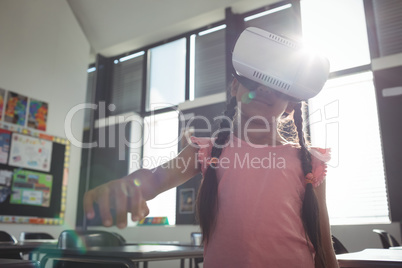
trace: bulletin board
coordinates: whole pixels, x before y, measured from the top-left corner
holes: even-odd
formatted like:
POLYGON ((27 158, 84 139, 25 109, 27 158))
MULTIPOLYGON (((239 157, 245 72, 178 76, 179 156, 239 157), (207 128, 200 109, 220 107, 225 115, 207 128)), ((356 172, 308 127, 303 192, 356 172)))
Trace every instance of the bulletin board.
POLYGON ((66 204, 66 198, 70 144, 69 140, 45 134, 42 132, 18 126, 4 122, 0 122, 0 223, 50 224, 56 225, 63 224, 66 204))

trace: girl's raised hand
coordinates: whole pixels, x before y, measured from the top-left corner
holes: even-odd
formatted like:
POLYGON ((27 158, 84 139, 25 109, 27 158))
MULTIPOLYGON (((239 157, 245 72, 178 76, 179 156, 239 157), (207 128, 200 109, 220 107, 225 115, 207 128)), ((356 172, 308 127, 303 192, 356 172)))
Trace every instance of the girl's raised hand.
POLYGON ((139 220, 147 216, 149 212, 146 201, 152 199, 162 192, 175 187, 185 182, 200 172, 200 167, 197 160, 197 154, 198 150, 197 146, 188 145, 173 159, 153 169, 139 169, 123 178, 111 181, 105 184, 99 186, 85 193, 84 200, 84 210, 88 219, 93 219, 95 216, 94 204, 97 203, 99 207, 99 212, 104 226, 109 226, 113 225, 113 220, 111 212, 112 209, 116 211, 116 226, 124 229, 127 225, 127 213, 131 212, 133 222, 139 220))
POLYGON ((113 224, 113 220, 111 212, 113 208, 116 212, 116 224, 118 228, 125 228, 127 225, 127 213, 131 212, 132 221, 137 221, 145 217, 149 214, 149 210, 147 206, 146 201, 143 196, 140 181, 132 178, 133 177, 129 175, 121 179, 111 181, 105 184, 99 186, 85 193, 84 200, 84 209, 88 219, 93 219, 95 216, 94 203, 97 203, 99 207, 99 212, 102 219, 103 225, 108 227, 113 224))

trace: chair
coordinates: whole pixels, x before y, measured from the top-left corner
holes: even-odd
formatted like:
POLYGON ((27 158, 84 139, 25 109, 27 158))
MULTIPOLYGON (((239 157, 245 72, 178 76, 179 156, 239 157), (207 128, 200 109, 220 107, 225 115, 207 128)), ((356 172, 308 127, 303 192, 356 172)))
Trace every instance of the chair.
MULTIPOLYGON (((20 239, 21 243, 22 241, 37 240, 54 240, 55 238, 51 235, 47 233, 41 232, 21 232, 19 241, 20 239)), ((29 253, 29 260, 39 260, 40 258, 40 252, 32 253, 33 252, 29 253), (34 257, 35 255, 35 259, 34 257)))
POLYGON ((60 235, 58 239, 58 248, 65 249, 85 249, 86 247, 101 246, 105 247, 110 246, 120 246, 124 245, 126 241, 125 241, 123 237, 116 233, 103 231, 91 230, 86 231, 64 230, 60 235))
MULTIPOLYGON (((84 250, 88 247, 104 247, 123 246, 126 242, 124 238, 120 235, 116 233, 103 231, 93 230, 82 231, 68 230, 64 230, 60 235, 58 239, 58 248, 63 249, 75 249, 84 250)), ((72 260, 70 261, 55 261, 56 265, 53 267, 60 268, 113 268, 122 267, 122 265, 110 264, 83 263, 72 260)))
POLYGON ((333 235, 332 234, 332 238, 334 250, 336 255, 341 254, 348 253, 348 251, 345 246, 341 243, 339 239, 338 239, 333 235))
POLYGON ((47 233, 39 232, 22 232, 20 235, 20 241, 29 240, 42 240, 51 239, 51 240, 55 239, 53 236, 47 233))
POLYGON ((12 235, 4 231, 0 231, 0 242, 8 242, 12 244, 16 244, 18 242, 16 238, 12 235))
MULTIPOLYGON (((13 244, 17 244, 18 242, 16 238, 12 235, 4 231, 0 231, 0 242, 5 243, 13 244)), ((0 258, 5 259, 22 259, 22 257, 20 253, 1 253, 0 251, 0 258)))
POLYGON ((373 232, 378 234, 379 235, 384 249, 389 249, 387 248, 393 247, 400 246, 400 245, 396 239, 391 235, 387 232, 383 230, 379 229, 373 229, 373 232))
MULTIPOLYGON (((202 240, 202 233, 200 232, 192 232, 191 235, 191 245, 196 246, 201 246, 202 240)), ((198 264, 203 262, 203 258, 193 258, 194 262, 195 268, 199 268, 199 266, 198 264)), ((190 262, 190 267, 192 267, 191 263, 190 262)))

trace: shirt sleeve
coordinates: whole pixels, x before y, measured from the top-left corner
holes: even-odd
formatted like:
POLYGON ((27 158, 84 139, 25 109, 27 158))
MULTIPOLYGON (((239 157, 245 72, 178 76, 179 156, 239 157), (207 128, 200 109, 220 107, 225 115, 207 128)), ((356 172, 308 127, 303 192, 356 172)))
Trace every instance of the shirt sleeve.
POLYGON ((327 168, 327 163, 331 158, 331 154, 330 156, 331 151, 328 147, 328 149, 314 147, 310 149, 311 156, 312 172, 314 176, 313 183, 313 187, 318 187, 324 180, 326 176, 327 168))
POLYGON ((207 160, 211 159, 210 158, 213 145, 213 142, 211 138, 200 138, 192 136, 189 138, 191 139, 191 143, 196 145, 199 149, 197 155, 197 159, 201 166, 201 170, 203 175, 205 174, 206 170, 208 167, 207 160))

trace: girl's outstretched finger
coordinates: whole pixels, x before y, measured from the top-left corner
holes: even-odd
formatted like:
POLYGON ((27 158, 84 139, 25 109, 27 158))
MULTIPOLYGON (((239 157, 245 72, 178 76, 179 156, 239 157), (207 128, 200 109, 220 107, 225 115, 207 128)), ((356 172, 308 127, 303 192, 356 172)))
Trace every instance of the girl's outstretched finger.
POLYGON ((86 213, 86 217, 89 219, 93 219, 95 216, 94 208, 93 205, 95 200, 94 199, 94 191, 90 191, 85 193, 84 198, 83 204, 85 213, 86 213))
POLYGON ((137 221, 141 219, 141 209, 142 195, 140 187, 141 184, 140 184, 139 180, 135 179, 130 182, 133 184, 129 186, 131 187, 128 187, 130 195, 130 210, 132 215, 132 219, 133 221, 137 221))
POLYGON ((141 212, 142 216, 141 219, 146 217, 149 213, 149 209, 147 205, 146 200, 143 199, 141 207, 141 212))
POLYGON ((116 209, 116 224, 118 228, 125 228, 127 224, 127 204, 128 196, 127 185, 123 181, 117 185, 115 190, 116 192, 114 200, 116 209))
POLYGON ((110 212, 110 190, 107 186, 103 185, 96 189, 98 190, 97 191, 96 196, 98 197, 97 202, 99 206, 99 210, 102 220, 104 226, 110 226, 114 223, 113 222, 112 216, 110 212))

